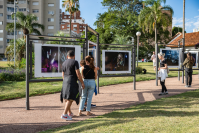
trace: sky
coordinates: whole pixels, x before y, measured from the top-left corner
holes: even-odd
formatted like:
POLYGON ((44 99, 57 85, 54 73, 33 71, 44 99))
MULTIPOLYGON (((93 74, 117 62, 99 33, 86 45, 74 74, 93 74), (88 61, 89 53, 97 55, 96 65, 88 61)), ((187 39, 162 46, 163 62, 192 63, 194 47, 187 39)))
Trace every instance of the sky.
MULTIPOLYGON (((107 11, 107 8, 102 6, 101 2, 104 0, 79 0, 80 4, 81 17, 86 20, 84 22, 94 29, 97 28, 93 25, 96 20, 98 13, 103 13, 107 11)), ((185 29, 187 33, 189 33, 193 32, 193 29, 198 29, 199 27, 199 0, 185 0, 185 29)), ((173 19, 172 24, 172 28, 173 26, 182 27, 183 25, 183 0, 166 0, 165 6, 166 5, 167 5, 171 6, 174 11, 173 19)), ((60 3, 62 3, 62 0, 61 1, 60 3)), ((163 3, 162 5, 164 5, 163 3)), ((63 10, 64 12, 64 9, 63 10)))

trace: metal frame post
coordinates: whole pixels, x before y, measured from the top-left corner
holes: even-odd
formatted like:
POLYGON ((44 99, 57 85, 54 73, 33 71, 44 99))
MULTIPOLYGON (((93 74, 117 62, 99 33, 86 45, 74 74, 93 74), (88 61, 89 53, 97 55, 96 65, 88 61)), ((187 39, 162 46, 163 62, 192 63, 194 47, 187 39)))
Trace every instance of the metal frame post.
POLYGON ((136 69, 135 64, 136 64, 135 61, 135 47, 133 47, 132 50, 132 71, 134 76, 133 79, 133 89, 136 90, 136 74, 135 67, 136 69))
POLYGON ((29 35, 26 35, 26 110, 29 110, 29 35))
POLYGON ((139 57, 138 59, 139 53, 139 36, 137 36, 137 68, 138 66, 138 61, 139 57))
POLYGON ((32 56, 32 41, 30 41, 30 79, 32 79, 32 59, 33 61, 32 56))
MULTIPOLYGON (((182 50, 183 48, 182 53, 183 54, 182 58, 184 62, 184 57, 185 43, 185 0, 183 0, 183 28, 182 32, 183 36, 182 41, 183 46, 182 50)), ((184 83, 184 66, 182 66, 182 71, 183 69, 182 74, 182 83, 184 83)))
MULTIPOLYGON (((97 61, 96 59, 97 63, 97 67, 99 67, 99 69, 100 69, 100 59, 99 61, 100 53, 99 40, 99 33, 97 36, 97 44, 96 48, 97 54, 97 61)), ((99 94, 100 93, 99 90, 99 79, 100 71, 101 70, 99 70, 98 69, 97 80, 97 93, 99 94)))
MULTIPOLYGON (((178 79, 180 82, 180 71, 178 71, 178 79)), ((178 41, 178 46, 179 44, 178 48, 180 48, 180 41, 178 41)), ((184 56, 184 55, 183 54, 183 56, 184 56)))
POLYGON ((14 65, 15 67, 15 63, 16 59, 15 60, 16 54, 16 1, 14 0, 14 65))
POLYGON ((85 49, 86 54, 85 54, 87 57, 88 53, 88 26, 85 26, 85 37, 86 47, 85 45, 86 51, 85 49))
POLYGON ((156 86, 158 86, 158 46, 157 42, 155 46, 156 48, 156 86))

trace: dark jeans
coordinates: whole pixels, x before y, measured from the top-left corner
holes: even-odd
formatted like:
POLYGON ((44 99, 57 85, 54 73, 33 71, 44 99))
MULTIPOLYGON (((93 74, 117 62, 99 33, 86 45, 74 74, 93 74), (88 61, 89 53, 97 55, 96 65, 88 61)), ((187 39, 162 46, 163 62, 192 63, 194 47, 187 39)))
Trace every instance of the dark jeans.
POLYGON ((165 84, 165 79, 164 82, 161 82, 161 79, 160 82, 160 83, 162 87, 162 92, 166 92, 167 90, 165 84))
POLYGON ((192 81, 192 71, 193 73, 192 68, 185 68, 185 75, 186 85, 191 85, 192 81))

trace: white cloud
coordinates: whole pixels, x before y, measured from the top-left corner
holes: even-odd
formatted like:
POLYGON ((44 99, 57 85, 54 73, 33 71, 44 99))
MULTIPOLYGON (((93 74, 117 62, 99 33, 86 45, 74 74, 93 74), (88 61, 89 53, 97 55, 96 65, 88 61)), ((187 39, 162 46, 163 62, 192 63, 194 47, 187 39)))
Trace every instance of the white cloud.
MULTIPOLYGON (((189 31, 187 32, 192 32, 193 29, 198 29, 199 27, 199 16, 195 16, 195 17, 190 19, 186 18, 185 19, 185 29, 189 31)), ((183 18, 178 18, 174 17, 172 23, 172 27, 176 26, 177 28, 178 26, 181 27, 183 26, 183 18)))

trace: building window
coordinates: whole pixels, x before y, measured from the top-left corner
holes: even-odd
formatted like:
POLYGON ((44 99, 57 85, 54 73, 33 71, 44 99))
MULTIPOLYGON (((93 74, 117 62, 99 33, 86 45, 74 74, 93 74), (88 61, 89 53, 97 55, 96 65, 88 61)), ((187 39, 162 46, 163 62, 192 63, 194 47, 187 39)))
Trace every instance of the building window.
POLYGON ((74 31, 77 31, 77 28, 73 28, 74 31))
POLYGON ((77 25, 73 25, 73 27, 77 27, 77 25))
POLYGON ((3 41, 3 38, 0 38, 0 41, 3 41))
POLYGON ((61 27, 64 28, 64 26, 61 27))
POLYGON ((39 17, 37 17, 37 22, 39 19, 39 17))
POLYGON ((24 12, 22 11, 26 11, 26 8, 19 8, 19 11, 24 12))
POLYGON ((7 39, 7 43, 11 43, 9 42, 13 39, 7 39))
POLYGON ((3 13, 0 13, 0 17, 4 16, 3 15, 3 13))
POLYGON ((54 29, 54 26, 48 26, 48 29, 54 29))
POLYGON ((63 17, 66 18, 66 16, 63 17))
POLYGON ((50 7, 54 7, 54 4, 52 3, 48 3, 49 8, 50 7))
POLYGON ((82 26, 79 27, 82 28, 82 26))
POLYGON ((0 8, 3 8, 3 5, 0 5, 0 8))
POLYGON ((54 18, 48 18, 48 22, 54 22, 54 18))
POLYGON ((67 27, 70 27, 70 25, 67 25, 67 27))
POLYGON ((26 2, 26 0, 18 0, 18 3, 21 4, 25 4, 26 2))
POLYGON ((13 20, 11 16, 12 15, 7 15, 7 19, 9 20, 13 20))
POLYGON ((54 34, 52 33, 48 33, 48 36, 54 36, 54 34))
POLYGON ((22 33, 22 31, 18 31, 18 34, 21 35, 22 33))
POLYGON ((14 8, 12 7, 7 7, 7 12, 14 12, 14 8))
POLYGON ((3 30, 0 30, 0 33, 3 33, 3 30))
POLYGON ((39 5, 39 2, 34 2, 31 4, 35 5, 39 5))
POLYGON ((48 14, 53 15, 54 13, 54 11, 48 11, 48 14))
POLYGON ((39 13, 39 10, 37 9, 33 9, 32 12, 35 13, 39 13))
POLYGON ((3 25, 3 21, 0 21, 0 25, 3 25))

